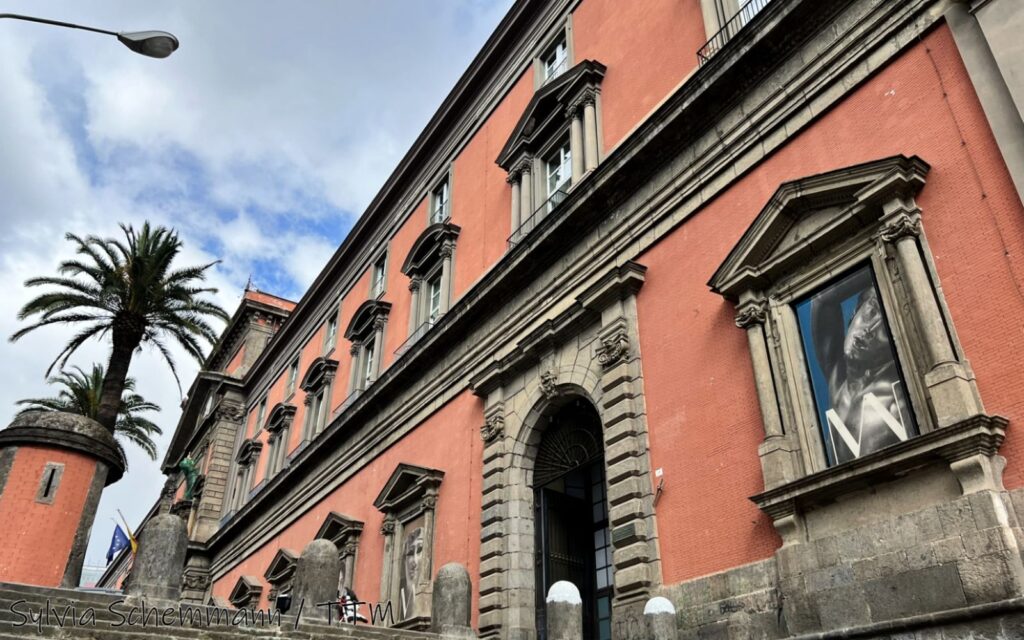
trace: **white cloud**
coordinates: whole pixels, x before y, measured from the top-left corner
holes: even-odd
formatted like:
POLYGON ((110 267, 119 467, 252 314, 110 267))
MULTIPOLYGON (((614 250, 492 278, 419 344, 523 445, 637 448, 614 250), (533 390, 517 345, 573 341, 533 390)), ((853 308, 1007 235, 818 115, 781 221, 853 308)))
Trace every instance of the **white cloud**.
MULTIPOLYGON (((60 259, 71 256, 63 233, 114 235, 119 221, 139 225, 144 219, 177 227, 186 245, 181 264, 223 260, 210 274, 221 304, 233 312, 249 273, 289 289, 275 292, 296 297, 314 279, 354 218, 370 200, 512 0, 414 1, 375 2, 326 0, 285 5, 267 0, 232 4, 185 0, 175 3, 142 3, 120 0, 59 4, 9 0, 7 10, 116 29, 166 29, 178 35, 182 48, 166 60, 151 60, 128 52, 112 38, 0 19, 0 223, 0 278, 7 286, 0 308, 0 335, 7 337, 21 326, 15 313, 36 291, 18 286, 27 278, 52 272, 60 259)), ((49 394, 42 373, 73 328, 52 328, 0 346, 6 373, 0 391, 0 421, 14 414, 17 399, 49 394)), ((116 508, 133 524, 146 513, 164 483, 158 464, 132 451, 129 477, 105 491, 87 559, 102 564, 116 508)), ((156 421, 166 431, 159 444, 162 453, 178 420, 180 395, 170 373, 156 355, 145 351, 134 360, 131 371, 144 395, 165 408, 156 421)), ((82 366, 106 360, 106 346, 93 342, 72 361, 82 366)), ((198 366, 175 349, 185 386, 198 366)))

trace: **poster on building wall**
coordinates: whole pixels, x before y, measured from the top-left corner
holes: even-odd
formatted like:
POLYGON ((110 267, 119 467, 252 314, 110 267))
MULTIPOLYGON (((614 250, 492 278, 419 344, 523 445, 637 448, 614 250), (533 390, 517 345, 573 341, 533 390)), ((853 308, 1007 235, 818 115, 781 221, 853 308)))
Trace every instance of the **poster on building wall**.
POLYGON ((909 402, 891 335, 871 268, 864 266, 840 278, 795 305, 814 398, 829 465, 850 461, 917 435, 917 428, 909 402))
POLYGON ((401 564, 399 586, 399 620, 405 620, 414 616, 415 591, 421 566, 424 559, 425 537, 425 518, 421 516, 404 525, 400 558, 401 564))

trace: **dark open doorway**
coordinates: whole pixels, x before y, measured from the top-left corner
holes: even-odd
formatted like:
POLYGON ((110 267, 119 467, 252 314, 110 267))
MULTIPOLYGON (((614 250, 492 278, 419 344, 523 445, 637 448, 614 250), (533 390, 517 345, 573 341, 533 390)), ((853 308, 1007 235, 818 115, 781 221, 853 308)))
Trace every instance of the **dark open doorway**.
POLYGON ((534 483, 536 518, 536 551, 537 629, 539 640, 546 640, 545 597, 550 586, 560 580, 567 580, 578 586, 583 601, 584 637, 599 640, 611 640, 612 563, 606 500, 602 436, 599 416, 591 403, 575 398, 551 413, 539 445, 534 470, 534 483))

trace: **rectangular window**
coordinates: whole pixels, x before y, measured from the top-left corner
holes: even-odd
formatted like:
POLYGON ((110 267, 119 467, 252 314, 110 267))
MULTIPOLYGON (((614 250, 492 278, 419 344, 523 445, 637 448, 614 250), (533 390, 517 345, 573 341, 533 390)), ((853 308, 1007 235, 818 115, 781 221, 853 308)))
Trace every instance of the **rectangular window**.
POLYGON ((296 386, 299 367, 299 360, 297 359, 290 365, 287 380, 286 396, 290 396, 294 393, 296 386))
POLYGON ((373 268, 371 290, 372 297, 377 297, 384 293, 385 287, 386 261, 386 254, 384 254, 374 263, 373 268))
POLYGON ((545 83, 556 77, 568 69, 568 50, 564 33, 547 51, 541 58, 543 74, 543 79, 545 83))
POLYGON ((258 408, 254 433, 262 429, 264 425, 264 421, 267 403, 267 399, 265 397, 260 403, 258 408))
POLYGON ((441 274, 439 273, 428 281, 428 321, 434 323, 440 314, 441 306, 441 274))
POLYGON ((450 217, 449 205, 450 195, 449 178, 446 176, 442 182, 431 192, 431 223, 442 223, 450 217))
POLYGON ((829 466, 859 458, 917 435, 918 430, 884 310, 872 270, 869 266, 862 266, 796 303, 795 307, 816 410, 829 466))
POLYGON ((338 325, 337 312, 332 317, 328 319, 325 331, 324 340, 324 351, 325 353, 333 349, 336 343, 338 325))
POLYGON ((567 140, 546 160, 546 170, 547 198, 551 198, 555 193, 569 186, 572 175, 572 162, 570 145, 567 140))

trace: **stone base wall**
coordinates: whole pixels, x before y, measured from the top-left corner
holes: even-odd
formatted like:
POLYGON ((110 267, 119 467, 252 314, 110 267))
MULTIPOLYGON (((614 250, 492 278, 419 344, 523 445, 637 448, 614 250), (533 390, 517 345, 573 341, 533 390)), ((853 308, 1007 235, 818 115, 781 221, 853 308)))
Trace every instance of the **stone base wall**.
MULTIPOLYGON (((894 516, 887 516, 815 537, 815 528, 809 527, 802 541, 781 547, 773 558, 663 588, 658 591, 674 603, 680 639, 875 638, 1024 638, 1024 571, 1019 547, 1023 532, 1017 514, 1024 514, 1024 489, 1010 492, 985 491, 945 500, 894 516)), ((624 629, 617 637, 643 637, 624 629)), ((842 508, 855 511, 856 505, 846 504, 842 508)))

